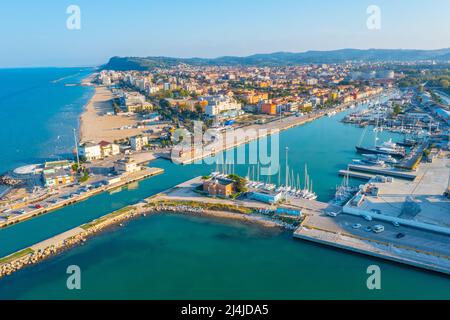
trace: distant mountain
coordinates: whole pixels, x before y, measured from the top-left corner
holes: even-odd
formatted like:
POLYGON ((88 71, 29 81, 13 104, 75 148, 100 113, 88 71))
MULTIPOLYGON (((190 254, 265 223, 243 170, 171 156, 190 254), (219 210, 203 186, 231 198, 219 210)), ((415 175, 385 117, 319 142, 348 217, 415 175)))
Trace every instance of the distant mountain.
POLYGON ((147 70, 156 67, 168 67, 183 64, 198 66, 232 66, 236 65, 247 66, 278 66, 295 65, 317 63, 339 63, 349 61, 378 62, 397 61, 412 61, 429 60, 448 61, 450 57, 450 48, 445 49, 431 50, 389 49, 369 49, 365 50, 353 49, 344 49, 329 51, 310 51, 299 53, 280 52, 267 54, 259 54, 243 57, 225 56, 212 59, 204 58, 183 58, 161 57, 114 57, 110 59, 108 63, 102 66, 103 69, 116 70, 147 70))

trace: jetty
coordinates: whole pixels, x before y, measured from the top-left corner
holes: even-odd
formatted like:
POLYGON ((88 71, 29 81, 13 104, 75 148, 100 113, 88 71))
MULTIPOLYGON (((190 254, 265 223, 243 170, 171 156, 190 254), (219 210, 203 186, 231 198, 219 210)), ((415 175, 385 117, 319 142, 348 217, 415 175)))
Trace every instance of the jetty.
POLYGON ((377 175, 368 174, 354 171, 348 170, 339 170, 339 175, 347 177, 347 176, 349 177, 366 180, 370 180, 374 178, 377 175))
POLYGON ((414 180, 417 176, 417 174, 413 172, 401 171, 394 168, 387 168, 379 166, 373 166, 354 164, 349 164, 348 167, 350 170, 363 172, 367 173, 371 173, 377 175, 389 176, 409 180, 414 180))

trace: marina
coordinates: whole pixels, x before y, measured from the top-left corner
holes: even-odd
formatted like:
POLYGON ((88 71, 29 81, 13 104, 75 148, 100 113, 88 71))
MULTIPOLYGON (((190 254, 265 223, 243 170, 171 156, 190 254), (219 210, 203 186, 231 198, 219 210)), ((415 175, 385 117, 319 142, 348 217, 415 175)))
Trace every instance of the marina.
MULTIPOLYGON (((355 156, 352 149, 352 139, 362 131, 358 128, 352 128, 337 124, 346 112, 328 117, 323 117, 304 126, 293 128, 280 134, 282 142, 281 151, 289 145, 289 170, 283 169, 281 183, 277 183, 277 176, 273 175, 270 182, 267 176, 253 179, 256 184, 264 183, 256 189, 263 192, 265 188, 273 189, 271 185, 276 184, 274 191, 279 187, 288 185, 283 182, 286 178, 284 174, 287 170, 291 188, 304 189, 305 182, 304 171, 305 163, 308 167, 308 175, 315 183, 308 188, 318 195, 318 199, 311 200, 289 196, 287 205, 301 212, 305 215, 322 212, 325 208, 333 208, 325 212, 335 213, 340 211, 341 206, 331 206, 327 202, 336 190, 333 188, 341 182, 335 170, 349 161, 355 156), (326 143, 330 145, 328 152, 337 155, 331 160, 322 154, 315 154, 319 143, 326 143), (326 135, 316 134, 331 127, 335 133, 331 141, 326 135), (298 174, 302 181, 298 182, 298 174), (344 155, 341 150, 347 151, 344 155), (343 142, 348 138, 349 142, 343 142)), ((141 181, 138 189, 126 189, 113 193, 101 193, 84 201, 27 221, 23 224, 13 225, 0 232, 0 239, 7 239, 1 255, 7 255, 35 245, 55 235, 83 224, 131 203, 138 202, 152 194, 157 194, 170 187, 198 175, 206 175, 214 170, 213 166, 190 165, 188 171, 165 160, 155 160, 151 165, 165 169, 164 173, 151 179, 141 181), (26 238, 20 236, 20 230, 26 238), (34 230, 25 233, 24 230, 34 230), (18 231, 13 235, 13 230, 18 231)), ((97 239, 92 238, 68 252, 76 253, 82 250, 88 250, 91 263, 95 264, 99 250, 90 251, 97 239)), ((395 265, 393 269, 399 271, 400 278, 412 273, 416 278, 436 276, 395 265)), ((372 262, 371 258, 346 256, 338 252, 334 258, 336 262, 361 258, 363 264, 372 262)), ((160 213, 165 210, 176 213, 190 208, 184 204, 172 206, 166 205, 159 207, 160 213)), ((289 256, 295 256, 300 251, 308 250, 306 244, 295 241, 289 256)), ((242 176, 252 172, 251 166, 236 165, 234 171, 242 176)), ((25 275, 31 275, 38 271, 33 267, 23 269, 20 274, 23 279, 30 279, 25 275)), ((262 212, 269 210, 270 204, 253 201, 254 205, 262 212)), ((128 223, 119 222, 117 231, 122 237, 128 227, 128 223)), ((329 257, 333 255, 334 251, 313 247, 322 255, 329 257)), ((15 274, 1 281, 15 281, 20 288, 22 282, 15 274)), ((147 212, 148 221, 158 221, 159 217, 147 212)), ((136 224, 149 225, 143 220, 137 219, 136 224)), ((112 236, 108 233, 98 237, 106 239, 112 236)), ((181 193, 178 200, 185 201, 185 195, 181 193)), ((147 231, 142 235, 143 239, 150 236, 147 231)), ((315 266, 311 271, 317 268, 317 260, 310 264, 315 266)), ((283 246, 291 246, 289 242, 283 242, 283 246)), ((86 271, 86 277, 91 277, 90 271, 86 271)), ((0 288, 0 296, 6 295, 0 288)), ((281 157, 280 162, 285 163, 285 158, 281 157)), ((183 233, 190 231, 179 228, 183 233)), ((42 262, 47 267, 50 262, 42 262)), ((218 199, 216 203, 221 203, 222 199, 218 199)), ((63 255, 57 259, 65 259, 63 255)), ((343 277, 351 277, 348 273, 343 277)), ((271 252, 269 247, 265 252, 271 252)), ((118 265, 111 270, 117 270, 118 265)), ((356 182, 350 181, 351 186, 356 182)), ((48 279, 50 284, 54 280, 48 279)), ((381 132, 380 136, 387 134, 381 132)), ((192 209, 195 214, 197 209, 192 209)), ((314 256, 313 251, 309 255, 314 256)), ((142 261, 143 266, 147 262, 142 261)), ((257 171, 255 166, 255 177, 257 171)))

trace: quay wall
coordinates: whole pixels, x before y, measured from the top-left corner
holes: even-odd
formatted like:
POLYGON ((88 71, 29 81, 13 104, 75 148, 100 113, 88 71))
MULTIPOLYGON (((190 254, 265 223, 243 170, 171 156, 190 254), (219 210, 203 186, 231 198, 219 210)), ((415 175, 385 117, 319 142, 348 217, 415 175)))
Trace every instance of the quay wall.
POLYGON ((436 265, 430 264, 423 262, 386 254, 381 252, 377 252, 375 249, 371 250, 368 250, 344 244, 337 241, 330 241, 311 236, 306 235, 295 232, 293 235, 296 238, 313 242, 328 246, 332 246, 337 248, 354 252, 361 254, 367 255, 386 260, 394 261, 395 262, 410 265, 415 267, 446 274, 450 276, 450 269, 436 265))
POLYGON ((83 201, 91 197, 101 193, 121 187, 129 184, 135 182, 163 173, 165 169, 157 168, 148 168, 142 171, 139 175, 124 177, 121 181, 92 190, 85 193, 77 197, 72 198, 64 200, 62 200, 55 204, 45 208, 36 209, 25 214, 0 222, 0 228, 4 228, 11 225, 42 215, 72 204, 83 201))

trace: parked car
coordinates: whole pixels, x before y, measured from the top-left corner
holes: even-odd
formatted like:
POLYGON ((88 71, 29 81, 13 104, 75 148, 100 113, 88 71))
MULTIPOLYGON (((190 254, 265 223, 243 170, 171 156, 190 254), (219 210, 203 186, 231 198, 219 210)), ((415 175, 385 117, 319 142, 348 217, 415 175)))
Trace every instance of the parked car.
POLYGON ((352 228, 355 229, 359 229, 363 226, 361 224, 357 223, 356 223, 352 225, 352 228))
POLYGON ((398 233, 396 236, 397 240, 398 239, 405 237, 405 234, 403 233, 398 233))
POLYGON ((372 228, 375 233, 380 233, 384 231, 385 229, 383 225, 376 225, 372 228))
POLYGON ((391 223, 394 225, 392 226, 396 227, 400 227, 400 224, 396 221, 395 221, 391 223))
POLYGON ((363 215, 363 218, 368 221, 372 221, 373 220, 371 216, 367 215, 363 215))
POLYGON ((336 217, 338 214, 339 213, 333 212, 327 212, 327 215, 331 217, 336 217))
POLYGON ((372 227, 370 226, 369 226, 364 229, 364 230, 368 232, 371 232, 372 231, 372 227))

